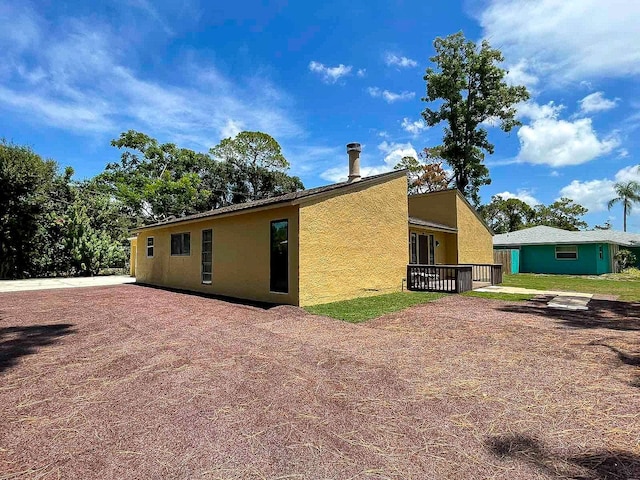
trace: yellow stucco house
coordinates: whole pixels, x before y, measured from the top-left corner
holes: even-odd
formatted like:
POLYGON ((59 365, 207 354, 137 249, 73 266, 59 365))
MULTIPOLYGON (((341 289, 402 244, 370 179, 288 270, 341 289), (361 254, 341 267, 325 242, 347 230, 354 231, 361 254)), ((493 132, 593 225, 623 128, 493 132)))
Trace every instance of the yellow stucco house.
POLYGON ((364 178, 359 175, 359 144, 349 144, 349 181, 241 204, 233 205, 140 228, 131 242, 131 273, 141 283, 271 303, 306 306, 402 289, 408 263, 491 263, 493 259, 492 234, 468 203, 454 190, 407 197, 406 171, 396 171, 364 178))

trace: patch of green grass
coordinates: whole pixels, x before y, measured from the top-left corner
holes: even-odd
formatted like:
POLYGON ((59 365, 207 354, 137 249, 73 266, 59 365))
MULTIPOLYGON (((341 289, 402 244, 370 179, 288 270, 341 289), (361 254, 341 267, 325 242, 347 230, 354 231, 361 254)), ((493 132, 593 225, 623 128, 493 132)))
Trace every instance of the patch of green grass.
POLYGON ((469 291, 461 294, 467 296, 483 298, 499 300, 510 301, 527 301, 532 299, 536 296, 532 294, 515 294, 495 292, 486 292, 469 291))
POLYGON ((382 316, 382 315, 402 310, 412 306, 433 301, 445 296, 444 294, 420 292, 398 292, 394 293, 358 298, 344 301, 336 302, 305 307, 305 310, 313 314, 322 315, 342 320, 353 323, 357 323, 382 316))
POLYGON ((502 285, 542 290, 572 291, 597 294, 618 295, 620 300, 629 301, 640 301, 640 279, 635 279, 632 277, 614 277, 617 279, 612 279, 612 275, 602 276, 581 276, 559 275, 531 274, 522 274, 504 275, 503 281, 502 285))

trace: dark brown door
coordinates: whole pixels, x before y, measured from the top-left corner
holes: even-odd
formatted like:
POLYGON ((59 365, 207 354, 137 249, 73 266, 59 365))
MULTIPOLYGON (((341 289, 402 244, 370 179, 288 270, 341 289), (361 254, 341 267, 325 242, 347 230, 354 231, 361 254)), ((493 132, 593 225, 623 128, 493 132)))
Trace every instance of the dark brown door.
POLYGON ((419 255, 419 264, 429 264, 428 245, 428 235, 418 235, 419 255))

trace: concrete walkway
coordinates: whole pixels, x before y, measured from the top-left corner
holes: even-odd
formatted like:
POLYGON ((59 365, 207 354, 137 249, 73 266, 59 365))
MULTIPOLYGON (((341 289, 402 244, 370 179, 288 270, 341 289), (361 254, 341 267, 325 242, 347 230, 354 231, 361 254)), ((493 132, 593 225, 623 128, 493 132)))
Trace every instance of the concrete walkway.
POLYGON ((539 290, 507 286, 495 285, 481 288, 474 290, 480 292, 502 293, 511 294, 526 294, 537 295, 552 296, 555 297, 546 304, 551 308, 566 310, 588 310, 588 304, 594 294, 578 292, 574 292, 547 290, 539 290))
POLYGON ((134 277, 112 275, 114 276, 81 277, 65 278, 50 278, 17 280, 4 280, 0 281, 0 293, 39 290, 90 287, 117 285, 136 282, 134 277))
POLYGON ((594 294, 577 292, 565 291, 543 290, 539 290, 507 286, 495 285, 481 288, 474 290, 480 292, 505 293, 516 294, 531 294, 536 295, 577 297, 592 298, 594 294))

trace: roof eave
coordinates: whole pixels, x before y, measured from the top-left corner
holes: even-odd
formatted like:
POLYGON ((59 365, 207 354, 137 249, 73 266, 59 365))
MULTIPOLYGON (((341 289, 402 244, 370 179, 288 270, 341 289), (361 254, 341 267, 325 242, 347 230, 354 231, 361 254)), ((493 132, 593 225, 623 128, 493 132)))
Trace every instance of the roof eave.
POLYGON ((131 232, 136 234, 144 230, 155 228, 166 228, 181 224, 189 224, 215 218, 223 218, 277 208, 289 206, 296 206, 315 201, 333 197, 347 191, 355 190, 359 188, 383 183, 392 179, 400 178, 406 175, 406 168, 371 178, 365 178, 359 181, 348 184, 340 185, 333 189, 308 195, 303 197, 291 199, 276 200, 265 205, 251 206, 224 213, 215 213, 215 210, 210 212, 206 212, 194 218, 177 219, 169 221, 157 223, 136 228, 131 232))

